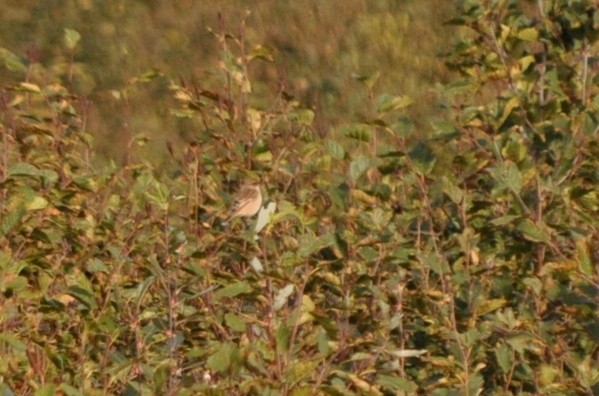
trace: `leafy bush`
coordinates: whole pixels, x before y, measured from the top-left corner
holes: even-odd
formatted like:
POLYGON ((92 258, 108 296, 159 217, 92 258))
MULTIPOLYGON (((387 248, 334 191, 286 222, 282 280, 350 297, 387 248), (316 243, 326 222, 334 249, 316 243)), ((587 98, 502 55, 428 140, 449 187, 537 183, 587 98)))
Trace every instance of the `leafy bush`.
MULTIPOLYGON (((0 386, 3 393, 88 395, 101 394, 374 394, 591 394, 599 392, 598 250, 599 184, 598 106, 594 58, 599 22, 592 3, 576 2, 576 8, 533 9, 510 1, 487 7, 470 1, 452 22, 469 30, 448 57, 448 64, 461 76, 438 92, 452 116, 433 123, 434 136, 414 141, 415 123, 404 115, 411 98, 382 94, 369 103, 369 119, 342 125, 326 137, 313 130, 314 112, 281 94, 266 109, 255 106, 248 72, 256 63, 272 59, 262 46, 249 49, 245 37, 215 31, 222 55, 223 87, 211 91, 153 72, 138 77, 117 94, 127 99, 146 84, 168 85, 173 97, 171 115, 198 133, 183 153, 171 148, 173 160, 159 168, 139 158, 147 139, 142 135, 128 137, 129 155, 124 165, 99 168, 93 162, 92 137, 86 131, 89 104, 60 85, 29 80, 4 88, 2 96, 2 128, 0 232, 0 352, 0 386), (221 221, 235 186, 258 177, 275 212, 268 219, 221 221)), ((373 80, 365 79, 366 88, 375 91, 373 80)), ((75 31, 65 35, 76 45, 75 31)))

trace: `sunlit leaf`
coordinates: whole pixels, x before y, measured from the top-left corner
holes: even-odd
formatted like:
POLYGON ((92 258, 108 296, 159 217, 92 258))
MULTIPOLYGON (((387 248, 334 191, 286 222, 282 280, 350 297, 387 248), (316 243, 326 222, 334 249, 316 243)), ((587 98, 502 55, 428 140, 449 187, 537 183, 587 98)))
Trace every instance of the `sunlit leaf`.
POLYGON ((29 199, 25 202, 24 203, 24 208, 28 211, 32 211, 39 210, 43 209, 47 207, 49 203, 46 199, 40 196, 32 196, 34 197, 29 197, 29 199))
POLYGON ((396 357, 404 358, 407 357, 415 357, 420 356, 424 354, 427 354, 429 352, 426 350, 420 350, 407 349, 403 350, 397 350, 389 351, 390 354, 396 357))
POLYGON ((519 61, 520 67, 522 71, 526 71, 530 65, 534 64, 535 63, 535 59, 534 56, 530 55, 528 55, 519 59, 519 61))
POLYGON ((252 50, 249 55, 250 60, 251 59, 261 59, 269 62, 273 62, 274 61, 273 50, 272 48, 262 45, 256 45, 252 50))
POLYGON ((519 107, 520 105, 520 100, 518 97, 514 97, 510 99, 509 99, 507 103, 505 105, 503 109, 503 111, 497 123, 498 128, 502 126, 513 111, 515 109, 519 107))
POLYGON ((81 38, 80 34, 76 30, 67 28, 65 28, 64 31, 64 39, 65 45, 67 49, 72 50, 76 47, 78 43, 81 38))
POLYGON ((505 299, 488 299, 484 301, 483 301, 478 308, 478 315, 485 315, 503 307, 508 303, 505 299))
POLYGON ((529 28, 526 28, 519 31, 518 30, 517 37, 520 39, 526 41, 534 41, 538 39, 539 33, 537 29, 533 27, 529 28))
POLYGON ((276 211, 277 205, 275 202, 269 202, 267 206, 260 209, 254 230, 258 234, 265 226, 269 224, 271 216, 276 211))
POLYGON ((261 273, 264 271, 264 267, 261 262, 257 257, 253 257, 250 261, 250 265, 257 273, 261 273))
POLYGON ((296 287, 292 284, 288 284, 276 293, 273 308, 276 312, 277 311, 287 304, 288 299, 293 293, 296 287))
POLYGON ((24 91, 32 93, 36 93, 41 94, 41 90, 39 86, 35 84, 23 82, 22 81, 19 85, 20 88, 24 91))

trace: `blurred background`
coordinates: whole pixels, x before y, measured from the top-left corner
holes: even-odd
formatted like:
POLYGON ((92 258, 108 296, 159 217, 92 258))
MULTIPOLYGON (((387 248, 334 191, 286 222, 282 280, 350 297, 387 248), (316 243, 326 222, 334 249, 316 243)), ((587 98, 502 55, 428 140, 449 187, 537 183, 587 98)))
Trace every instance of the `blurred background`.
POLYGON ((213 32, 226 31, 243 38, 250 49, 259 46, 275 61, 254 62, 249 73, 252 85, 251 106, 266 109, 282 91, 316 113, 313 125, 322 136, 341 122, 357 121, 369 117, 363 103, 383 92, 411 97, 414 101, 407 111, 416 124, 419 133, 425 133, 439 111, 433 90, 437 82, 445 82, 448 76, 441 57, 451 41, 452 29, 443 23, 450 18, 455 7, 455 1, 411 0, 352 0, 341 3, 312 0, 293 2, 270 0, 245 1, 135 0, 100 1, 96 0, 66 0, 40 1, 4 0, 0 17, 0 46, 18 56, 23 64, 34 67, 0 75, 0 84, 5 85, 28 78, 49 82, 56 80, 90 101, 87 128, 95 137, 95 148, 101 158, 120 158, 126 150, 128 136, 142 134, 149 139, 150 160, 160 161, 167 151, 164 143, 169 142, 179 148, 192 140, 197 126, 173 117, 169 112, 169 81, 218 92, 226 85, 217 65, 223 58, 223 52, 213 32), (129 89, 131 82, 150 71, 163 76, 142 88, 129 89), (69 51, 64 42, 65 29, 72 29, 82 35, 76 47, 69 51), (375 82, 372 92, 360 81, 375 82))

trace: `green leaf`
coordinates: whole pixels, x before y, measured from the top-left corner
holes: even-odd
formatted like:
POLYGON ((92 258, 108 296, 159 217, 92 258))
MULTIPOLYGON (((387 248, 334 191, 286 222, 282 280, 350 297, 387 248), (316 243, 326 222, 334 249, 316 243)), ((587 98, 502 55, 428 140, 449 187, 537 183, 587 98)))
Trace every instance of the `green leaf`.
POLYGON ((291 334, 291 331, 289 327, 283 323, 280 323, 276 331, 275 339, 276 337, 277 350, 283 352, 287 352, 289 345, 289 338, 291 334))
POLYGON ((36 390, 37 391, 33 394, 36 396, 52 396, 56 395, 56 385, 52 384, 47 384, 36 390))
POLYGON ((407 137, 414 131, 415 125, 413 121, 407 117, 400 117, 398 121, 394 123, 391 129, 397 135, 403 137, 407 137))
POLYGON ((223 373, 230 369, 237 361, 239 357, 239 350, 234 344, 230 343, 222 343, 215 352, 207 359, 206 363, 206 367, 217 372, 223 373))
POLYGON ((332 232, 324 235, 316 237, 317 236, 306 236, 300 241, 300 245, 298 249, 298 254, 303 257, 307 257, 315 252, 334 245, 336 241, 335 236, 332 232))
POLYGON ((531 28, 526 28, 519 31, 517 35, 518 39, 525 41, 534 41, 538 39, 539 33, 537 29, 533 27, 529 27, 531 28))
POLYGON ((534 56, 530 55, 528 55, 519 59, 520 68, 523 72, 527 70, 529 66, 535 63, 535 59, 534 56))
POLYGON ((531 288, 536 296, 540 296, 543 292, 543 284, 540 279, 539 279, 535 277, 527 277, 522 280, 522 284, 527 286, 531 288))
POLYGON ((259 59, 264 60, 268 62, 273 62, 274 60, 273 52, 273 48, 261 45, 256 45, 251 51, 249 55, 249 59, 259 59))
POLYGON ((420 260, 424 263, 425 267, 430 269, 439 275, 442 275, 450 272, 449 266, 445 260, 441 258, 434 254, 421 255, 420 260))
POLYGON ((62 383, 59 388, 62 392, 63 391, 66 396, 86 396, 83 392, 76 388, 70 385, 63 383, 62 383))
POLYGON ((352 79, 353 78, 363 83, 371 90, 379 79, 381 74, 380 71, 375 71, 375 72, 369 75, 363 76, 355 74, 352 75, 352 79))
POLYGON ((491 175, 497 182, 498 186, 502 189, 508 189, 516 193, 520 193, 522 186, 522 178, 520 172, 518 168, 514 163, 509 161, 505 161, 499 165, 489 168, 488 171, 491 175))
POLYGON ((330 155, 334 158, 338 160, 342 160, 345 156, 345 151, 342 145, 333 140, 329 139, 324 142, 325 147, 330 155))
POLYGON ((505 145, 501 151, 504 158, 509 160, 515 163, 518 163, 525 159, 527 155, 527 149, 524 143, 520 140, 515 139, 510 141, 505 145))
POLYGON ((13 335, 13 333, 6 331, 0 333, 0 340, 8 346, 9 348, 15 352, 25 352, 27 349, 27 345, 23 342, 17 337, 13 335))
POLYGON ((28 163, 17 163, 10 166, 8 170, 8 176, 40 176, 40 170, 36 167, 28 163))
POLYGON ((454 123, 448 121, 440 120, 435 121, 431 121, 431 125, 433 129, 436 141, 442 139, 446 139, 444 140, 455 138, 460 136, 460 132, 454 123))
POLYGON ((68 288, 68 294, 75 298, 90 309, 96 309, 97 305, 94 294, 89 290, 87 288, 80 285, 75 285, 68 288))
POLYGON ((3 215, 2 219, 0 223, 0 236, 5 236, 20 222, 24 215, 25 215, 26 211, 24 207, 21 206, 17 209, 9 212, 3 215))
POLYGON ((33 93, 41 94, 41 90, 38 85, 30 83, 22 82, 18 84, 20 85, 18 86, 22 89, 21 90, 26 92, 33 93))
POLYGON ((414 165, 416 171, 421 174, 425 175, 429 174, 432 170, 437 159, 434 153, 427 144, 421 142, 417 144, 410 150, 409 155, 414 165))
POLYGON ((169 188, 164 184, 161 183, 154 179, 152 184, 150 190, 145 192, 145 196, 147 197, 148 201, 154 204, 162 210, 166 211, 171 201, 169 188))
POLYGON ((369 142, 371 139, 372 127, 367 124, 351 124, 343 127, 341 131, 347 137, 357 140, 365 142, 369 142))
POLYGON ((412 381, 398 376, 378 375, 376 378, 376 383, 384 388, 394 392, 398 392, 399 391, 404 392, 415 393, 418 389, 418 385, 412 381))
POLYGON ((81 175, 73 178, 73 183, 78 186, 78 187, 91 192, 98 192, 99 188, 97 181, 97 177, 93 175, 81 175))
POLYGON ((414 102, 413 99, 408 96, 395 96, 387 94, 382 94, 377 98, 376 105, 376 109, 379 114, 384 113, 406 107, 410 105, 414 102))
POLYGON ((582 238, 576 241, 576 256, 580 271, 588 276, 593 276, 594 272, 594 268, 589 252, 589 248, 586 239, 582 238))
POLYGON ((357 181, 372 165, 372 160, 368 157, 359 157, 351 161, 349 170, 351 181, 357 181))
POLYGON ((72 51, 77 45, 81 37, 79 33, 75 30, 67 28, 65 28, 64 31, 64 39, 65 45, 67 49, 72 51))
POLYGON ((514 221, 515 220, 520 218, 522 216, 514 215, 506 215, 494 219, 490 221, 490 223, 496 226, 502 226, 513 223, 514 221))
POLYGON ((518 108, 520 105, 520 99, 517 97, 511 97, 505 105, 501 116, 498 121, 496 125, 497 128, 499 128, 503 125, 514 109, 518 108))
POLYGON ((522 354, 525 350, 530 349, 535 345, 534 339, 531 335, 524 333, 518 333, 508 337, 507 342, 514 350, 520 354, 522 354))
POLYGON ((548 227, 542 224, 536 224, 530 220, 526 219, 519 224, 517 228, 524 236, 527 239, 534 242, 539 242, 548 243, 550 240, 550 234, 548 230, 548 227))
POLYGON ((471 376, 467 386, 468 386, 468 392, 465 394, 472 395, 480 395, 482 392, 484 384, 484 380, 481 374, 479 373, 475 373, 477 374, 471 376))
POLYGON ((238 282, 225 286, 224 288, 220 289, 214 293, 214 297, 218 300, 223 298, 234 297, 241 294, 246 294, 250 293, 254 290, 248 283, 242 282, 238 282))
POLYGON ((330 340, 323 328, 320 328, 317 332, 316 339, 317 337, 318 350, 322 355, 326 355, 330 353, 331 349, 330 344, 329 345, 330 340))
MULTIPOLYGON (((9 282, 7 282, 3 289, 10 290, 17 292, 25 290, 28 286, 28 279, 22 276, 18 276, 9 282)), ((1 280, 0 282, 0 286, 2 284, 1 280)), ((0 290, 2 289, 1 287, 0 290)))
POLYGON ((242 317, 230 312, 225 314, 225 322, 228 327, 235 331, 240 332, 245 332, 246 328, 246 322, 242 317))
POLYGON ((485 299, 479 306, 477 310, 477 314, 480 316, 485 315, 496 310, 501 308, 507 305, 508 302, 504 299, 485 299))
POLYGON ((137 286, 136 294, 135 299, 136 297, 136 305, 139 306, 141 305, 143 299, 149 288, 154 282, 156 278, 154 276, 150 276, 147 278, 141 283, 137 286))
MULTIPOLYGON (((317 370, 320 362, 316 360, 299 360, 293 363, 295 364, 289 365, 289 369, 285 371, 284 375, 285 379, 291 383, 297 383, 301 381, 309 383, 309 380, 317 370)), ((303 389, 295 387, 290 396, 314 396, 314 388, 305 386, 303 389)), ((279 394, 275 392, 272 396, 279 394)))
POLYGON ((457 205, 461 204, 464 197, 464 193, 456 184, 451 181, 445 176, 443 176, 442 179, 443 192, 450 198, 453 203, 457 205))
POLYGON ((4 66, 7 69, 12 72, 26 72, 27 68, 20 58, 11 52, 4 48, 0 48, 0 61, 4 66))
POLYGON ((43 209, 47 207, 49 203, 45 198, 38 196, 35 196, 31 197, 27 197, 29 198, 25 203, 24 201, 24 206, 27 211, 32 211, 39 210, 43 209))
POLYGON ((98 272, 110 273, 108 268, 103 261, 97 258, 94 258, 88 262, 86 266, 86 270, 93 273, 98 272))
POLYGON ((513 363, 513 354, 510 348, 505 344, 501 344, 495 348, 494 352, 495 352, 496 359, 503 372, 503 373, 507 373, 511 370, 513 363))
POLYGON ((314 118, 315 115, 313 111, 309 109, 300 109, 293 111, 290 115, 290 119, 294 122, 298 123, 305 126, 311 126, 313 122, 314 118))

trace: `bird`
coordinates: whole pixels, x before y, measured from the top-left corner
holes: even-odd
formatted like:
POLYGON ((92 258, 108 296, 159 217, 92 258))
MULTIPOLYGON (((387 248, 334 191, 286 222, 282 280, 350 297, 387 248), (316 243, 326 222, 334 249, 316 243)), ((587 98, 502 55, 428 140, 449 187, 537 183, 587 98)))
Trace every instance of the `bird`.
POLYGON ((235 195, 233 204, 230 210, 230 214, 227 218, 226 223, 236 217, 250 217, 255 215, 260 210, 262 203, 262 195, 259 183, 246 183, 241 187, 235 195))

